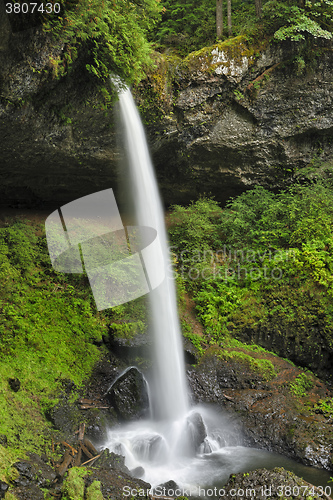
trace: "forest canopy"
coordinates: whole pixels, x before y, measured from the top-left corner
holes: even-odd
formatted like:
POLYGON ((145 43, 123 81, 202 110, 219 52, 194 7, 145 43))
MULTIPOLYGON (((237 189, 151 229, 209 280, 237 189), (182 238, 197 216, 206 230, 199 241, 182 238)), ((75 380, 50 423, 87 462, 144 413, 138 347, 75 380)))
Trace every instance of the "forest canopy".
POLYGON ((44 28, 66 43, 66 58, 59 61, 60 75, 65 73, 79 52, 85 56, 85 68, 93 75, 100 79, 105 80, 111 72, 115 72, 129 83, 141 81, 152 63, 152 50, 172 52, 182 56, 192 51, 241 34, 256 39, 270 39, 277 42, 289 39, 297 42, 310 38, 331 38, 333 26, 333 0, 325 0, 159 0, 60 0, 62 7, 61 14, 44 20, 44 28))

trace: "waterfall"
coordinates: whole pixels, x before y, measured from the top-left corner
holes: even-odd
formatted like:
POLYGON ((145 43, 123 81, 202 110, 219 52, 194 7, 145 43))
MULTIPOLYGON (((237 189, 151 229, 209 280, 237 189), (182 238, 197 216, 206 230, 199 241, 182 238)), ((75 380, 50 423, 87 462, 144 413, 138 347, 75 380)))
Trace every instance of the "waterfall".
POLYGON ((190 408, 186 380, 179 321, 178 317, 174 281, 167 275, 171 267, 162 206, 142 124, 131 94, 129 90, 116 82, 124 131, 124 137, 129 166, 128 185, 128 195, 131 199, 136 215, 136 225, 145 228, 152 228, 156 231, 161 250, 149 254, 149 271, 146 276, 151 288, 149 296, 152 320, 151 327, 154 337, 154 350, 153 357, 154 375, 149 384, 151 415, 149 419, 131 422, 109 429, 107 439, 102 448, 108 448, 114 452, 125 456, 125 464, 135 475, 135 471, 154 488, 170 480, 174 481, 183 488, 201 487, 205 485, 224 484, 231 473, 250 471, 255 466, 282 466, 283 462, 280 457, 261 450, 257 450, 241 446, 242 438, 238 425, 234 425, 228 416, 203 406, 190 408), (160 277, 154 282, 154 273, 160 277), (165 277, 161 283, 160 275, 165 277))
POLYGON ((185 375, 185 369, 180 328, 177 309, 175 285, 173 280, 168 277, 168 272, 171 267, 162 205, 143 127, 139 114, 129 88, 119 90, 119 98, 121 118, 124 128, 125 144, 128 157, 129 171, 129 191, 135 211, 137 225, 152 227, 157 230, 163 256, 153 255, 153 267, 157 270, 164 266, 165 278, 163 283, 149 293, 152 321, 152 329, 154 337, 154 375, 152 391, 152 412, 154 419, 173 422, 185 417, 189 409, 188 396, 185 375))
MULTIPOLYGON (((144 469, 144 478, 155 486, 172 478, 183 484, 193 481, 192 470, 198 475, 198 466, 206 474, 201 457, 219 448, 219 442, 224 431, 219 429, 215 432, 216 436, 211 435, 202 415, 208 418, 210 414, 205 409, 197 410, 190 409, 180 328, 177 308, 175 282, 170 276, 171 264, 162 205, 142 123, 130 90, 112 78, 118 92, 121 118, 128 165, 128 177, 126 181, 127 195, 130 199, 135 213, 135 224, 141 228, 153 228, 157 233, 160 249, 149 254, 149 269, 146 269, 146 278, 151 290, 148 296, 151 313, 150 328, 153 334, 153 376, 149 383, 151 418, 125 424, 109 431, 107 441, 104 446, 115 452, 125 456, 125 463, 129 469, 144 469)), ((212 427, 217 429, 215 419, 212 427)))

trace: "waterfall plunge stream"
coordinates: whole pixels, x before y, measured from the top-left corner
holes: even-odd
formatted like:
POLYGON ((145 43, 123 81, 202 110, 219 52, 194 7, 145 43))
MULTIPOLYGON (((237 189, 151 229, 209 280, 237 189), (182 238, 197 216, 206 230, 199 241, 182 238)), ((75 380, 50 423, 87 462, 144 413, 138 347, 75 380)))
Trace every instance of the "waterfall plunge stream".
POLYGON ((174 281, 169 277, 171 266, 162 205, 144 131, 139 114, 129 89, 118 86, 121 119, 123 124, 129 171, 128 185, 129 195, 132 201, 137 225, 156 229, 163 254, 152 255, 154 269, 159 270, 163 265, 165 278, 161 284, 149 293, 151 313, 151 328, 154 337, 153 372, 150 388, 151 419, 123 425, 109 431, 108 442, 104 445, 112 451, 124 455, 127 467, 131 470, 141 465, 145 471, 143 478, 154 486, 171 479, 182 485, 188 485, 192 483, 193 468, 196 461, 201 461, 201 455, 219 449, 227 444, 223 431, 216 432, 217 423, 207 409, 190 409, 185 373, 185 368, 174 281), (213 432, 207 433, 207 421, 211 421, 213 432))
POLYGON ((164 266, 165 280, 149 294, 152 320, 151 328, 154 336, 154 371, 150 387, 151 418, 123 425, 109 430, 107 442, 102 447, 124 456, 126 466, 131 470, 139 467, 141 471, 140 477, 151 484, 153 488, 170 480, 175 481, 180 488, 192 488, 205 487, 224 484, 231 473, 242 472, 262 467, 284 466, 300 475, 309 476, 308 467, 297 465, 292 461, 281 456, 264 451, 241 446, 242 439, 238 432, 233 430, 227 417, 205 407, 190 408, 185 373, 185 369, 174 282, 168 275, 171 268, 163 210, 144 132, 140 117, 129 89, 124 89, 116 83, 119 95, 121 118, 123 123, 129 167, 128 185, 136 216, 136 225, 156 228, 163 254, 152 255, 153 269, 157 270, 164 266))
MULTIPOLYGON (((155 377, 156 387, 152 389, 154 395, 152 412, 155 418, 170 421, 182 420, 189 409, 187 390, 185 378, 185 370, 177 309, 175 288, 172 280, 165 278, 162 284, 151 292, 149 297, 151 306, 155 351, 154 355, 155 365, 155 377)), ((156 270, 164 265, 166 277, 170 266, 166 231, 164 221, 164 214, 141 120, 130 91, 127 89, 119 94, 121 115, 125 133, 125 142, 129 164, 129 182, 130 194, 133 201, 138 225, 153 227, 157 231, 163 254, 162 258, 157 254, 152 256, 155 260, 153 265, 156 270)))

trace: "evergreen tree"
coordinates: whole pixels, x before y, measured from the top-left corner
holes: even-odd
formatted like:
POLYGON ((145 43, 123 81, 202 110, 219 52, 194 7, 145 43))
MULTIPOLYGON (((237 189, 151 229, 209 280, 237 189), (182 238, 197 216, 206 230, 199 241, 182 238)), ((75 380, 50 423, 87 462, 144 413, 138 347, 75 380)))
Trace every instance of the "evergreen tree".
POLYGON ((261 18, 262 12, 262 0, 255 0, 255 6, 256 16, 257 18, 261 18))
POLYGON ((232 26, 231 9, 231 0, 227 0, 227 16, 228 28, 228 32, 229 38, 232 34, 232 26))
POLYGON ((221 39, 223 35, 223 1, 221 0, 216 0, 216 33, 217 39, 221 39))

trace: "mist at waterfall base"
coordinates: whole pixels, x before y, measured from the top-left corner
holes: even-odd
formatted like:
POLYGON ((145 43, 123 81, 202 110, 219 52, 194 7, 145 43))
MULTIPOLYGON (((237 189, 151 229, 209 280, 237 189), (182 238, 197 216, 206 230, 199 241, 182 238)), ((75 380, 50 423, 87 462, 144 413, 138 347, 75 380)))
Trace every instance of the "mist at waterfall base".
POLYGON ((241 472, 265 466, 279 466, 291 462, 280 456, 263 451, 241 446, 242 440, 238 432, 232 429, 227 417, 211 408, 203 407, 190 408, 179 320, 178 316, 174 281, 168 277, 170 262, 163 210, 144 131, 140 117, 129 89, 118 87, 119 101, 128 166, 128 178, 127 189, 135 214, 135 225, 156 228, 161 250, 150 256, 152 266, 157 270, 164 266, 165 280, 148 294, 151 313, 151 322, 150 329, 153 333, 153 373, 149 381, 150 418, 118 426, 109 430, 107 442, 102 446, 118 454, 125 456, 125 464, 129 470, 137 469, 141 471, 140 478, 150 483, 153 488, 172 479, 181 488, 225 483, 231 473, 241 472))

